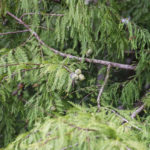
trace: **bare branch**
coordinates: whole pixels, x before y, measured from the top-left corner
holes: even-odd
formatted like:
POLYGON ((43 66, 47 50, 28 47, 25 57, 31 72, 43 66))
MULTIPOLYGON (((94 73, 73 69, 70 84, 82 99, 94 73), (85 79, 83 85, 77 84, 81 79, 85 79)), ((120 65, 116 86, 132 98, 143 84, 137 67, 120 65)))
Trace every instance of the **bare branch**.
POLYGON ((97 101, 98 111, 100 111, 100 99, 103 92, 105 86, 108 80, 109 76, 109 74, 111 66, 109 64, 107 68, 107 73, 103 84, 99 91, 98 98, 97 96, 97 101))
POLYGON ((132 120, 133 119, 144 109, 145 105, 144 103, 143 105, 141 105, 137 110, 136 108, 136 112, 135 110, 131 115, 132 120))
POLYGON ((20 33, 29 32, 29 30, 27 29, 25 30, 16 31, 12 32, 0 33, 0 37, 2 35, 15 34, 20 33))
POLYGON ((61 55, 59 56, 66 57, 71 59, 75 59, 81 61, 87 61, 85 62, 100 64, 109 66, 107 65, 111 65, 111 67, 116 67, 121 69, 134 70, 135 70, 136 66, 122 64, 113 62, 105 61, 104 60, 92 59, 79 57, 64 53, 61 52, 55 49, 50 47, 45 43, 41 40, 37 33, 35 32, 26 24, 20 19, 13 15, 12 13, 8 12, 7 13, 7 14, 16 20, 21 24, 23 25, 33 34, 40 44, 48 48, 56 54, 61 55))

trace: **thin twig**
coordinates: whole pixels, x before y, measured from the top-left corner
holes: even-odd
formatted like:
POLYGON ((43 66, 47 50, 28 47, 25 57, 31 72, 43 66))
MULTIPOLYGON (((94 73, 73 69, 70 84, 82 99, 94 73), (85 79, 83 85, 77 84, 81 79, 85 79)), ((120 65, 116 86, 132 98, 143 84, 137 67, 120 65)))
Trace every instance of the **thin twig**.
POLYGON ((68 72, 72 73, 72 72, 67 66, 63 66, 68 72))
POLYGON ((19 46, 23 46, 22 47, 32 38, 32 34, 19 46))
POLYGON ((61 150, 67 150, 68 148, 72 148, 79 145, 78 144, 77 142, 76 144, 67 146, 68 147, 65 147, 61 150))
POLYGON ((84 99, 91 95, 93 92, 94 91, 91 92, 87 95, 83 97, 79 103, 80 105, 82 103, 84 99))
POLYGON ((2 35, 15 34, 20 33, 29 32, 29 30, 27 29, 25 30, 16 31, 12 32, 0 33, 0 37, 2 35))
POLYGON ((30 12, 32 13, 24 13, 20 18, 21 20, 24 16, 31 15, 40 15, 53 16, 64 16, 64 14, 54 14, 42 13, 38 12, 40 13, 34 13, 30 12))
POLYGON ((134 70, 136 69, 136 66, 122 64, 108 61, 101 60, 95 59, 84 58, 75 56, 69 54, 63 53, 51 47, 50 47, 45 43, 41 40, 37 33, 32 30, 27 24, 20 19, 16 17, 16 16, 9 12, 7 12, 7 14, 16 20, 21 24, 23 25, 33 34, 40 44, 48 48, 56 54, 61 55, 59 56, 66 57, 71 59, 75 59, 81 61, 87 61, 85 62, 100 64, 109 66, 107 65, 111 65, 111 67, 116 67, 121 69, 134 70))
POLYGON ((22 65, 29 65, 27 66, 31 65, 35 65, 38 66, 42 64, 38 64, 26 63, 21 63, 19 64, 8 64, 0 65, 0 68, 3 67, 15 66, 22 65))
MULTIPOLYGON (((36 68, 26 69, 21 70, 21 73, 28 71, 39 69, 44 68, 42 67, 34 67, 36 68)), ((0 82, 0 84, 9 77, 10 76, 5 76, 0 82)), ((13 78, 17 73, 18 72, 14 72, 11 74, 11 78, 13 78)))
POLYGON ((137 110, 136 108, 136 112, 135 110, 131 115, 132 120, 133 119, 144 109, 145 105, 144 103, 143 105, 141 105, 137 110))
MULTIPOLYGON (((110 111, 120 118, 122 120, 122 124, 126 123, 130 123, 128 120, 121 115, 119 114, 120 113, 112 109, 106 108, 108 107, 102 107, 105 109, 110 111)), ((130 125, 140 131, 143 130, 135 125, 132 124, 130 125)))
POLYGON ((105 86, 108 80, 109 76, 109 74, 111 66, 109 64, 107 68, 107 73, 103 84, 99 91, 98 98, 97 96, 97 101, 98 111, 100 111, 100 99, 103 92, 105 86))
MULTIPOLYGON (((34 28, 39 28, 47 30, 53 30, 51 31, 55 30, 53 28, 49 28, 45 26, 39 26, 41 25, 37 26, 34 28)), ((33 25, 28 25, 30 27, 33 25)))
POLYGON ((137 52, 132 50, 128 51, 127 50, 123 52, 126 54, 135 54, 137 52))
MULTIPOLYGON (((92 86, 88 86, 83 88, 79 88, 79 89, 71 92, 70 94, 76 93, 76 92, 80 91, 91 88, 91 87, 95 88, 95 87, 96 86, 97 89, 98 88, 102 85, 93 85, 92 86)), ((65 99, 68 95, 68 94, 63 97, 65 99)), ((92 93, 91 91, 90 95, 92 93)), ((85 98, 84 96, 83 100, 85 98)))
POLYGON ((76 124, 72 124, 65 122, 64 123, 71 127, 76 128, 78 130, 87 131, 88 132, 92 131, 93 132, 97 132, 99 130, 88 128, 84 128, 74 125, 76 124))
MULTIPOLYGON (((22 43, 20 43, 22 44, 17 47, 22 47, 31 39, 32 35, 31 35, 22 43)), ((8 56, 8 54, 6 54, 2 56, 2 58, 8 56)), ((11 49, 14 51, 17 49, 15 48, 16 49, 11 49)))

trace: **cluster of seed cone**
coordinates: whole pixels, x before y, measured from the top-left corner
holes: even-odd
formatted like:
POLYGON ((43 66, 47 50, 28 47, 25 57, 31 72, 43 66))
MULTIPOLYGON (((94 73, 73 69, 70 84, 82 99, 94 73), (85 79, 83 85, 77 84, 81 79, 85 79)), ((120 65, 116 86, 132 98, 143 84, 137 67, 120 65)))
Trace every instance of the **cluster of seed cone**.
POLYGON ((82 81, 86 78, 85 77, 82 73, 80 69, 76 69, 75 72, 71 73, 70 77, 72 77, 70 78, 76 82, 78 81, 82 81))

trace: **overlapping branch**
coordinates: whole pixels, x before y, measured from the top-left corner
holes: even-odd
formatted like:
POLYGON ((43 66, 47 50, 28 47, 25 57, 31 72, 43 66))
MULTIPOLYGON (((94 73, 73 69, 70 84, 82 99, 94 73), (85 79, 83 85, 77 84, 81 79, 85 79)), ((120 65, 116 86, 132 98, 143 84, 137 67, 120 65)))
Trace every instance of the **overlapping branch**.
POLYGON ((7 12, 7 15, 11 16, 13 18, 29 30, 32 34, 38 41, 40 44, 48 48, 56 54, 60 55, 60 56, 69 58, 71 59, 75 59, 81 61, 85 61, 91 63, 106 65, 108 66, 109 65, 112 67, 116 67, 122 69, 131 70, 135 70, 136 66, 129 65, 117 63, 108 61, 100 60, 96 59, 92 59, 79 57, 64 53, 60 52, 60 51, 53 48, 49 46, 41 40, 37 33, 32 30, 27 24, 17 17, 11 13, 9 12, 7 12))

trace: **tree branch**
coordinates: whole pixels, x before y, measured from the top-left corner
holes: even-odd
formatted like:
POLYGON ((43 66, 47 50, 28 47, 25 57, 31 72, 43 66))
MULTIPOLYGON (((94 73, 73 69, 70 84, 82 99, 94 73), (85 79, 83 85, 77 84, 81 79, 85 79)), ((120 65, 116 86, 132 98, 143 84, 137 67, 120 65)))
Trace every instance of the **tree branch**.
POLYGON ((144 103, 143 105, 141 105, 137 110, 136 108, 136 112, 135 110, 131 115, 132 120, 133 119, 144 109, 145 105, 144 103))
POLYGON ((105 86, 108 80, 109 76, 109 74, 111 66, 109 64, 107 68, 107 73, 103 84, 99 91, 98 98, 97 96, 97 101, 98 111, 100 111, 100 98, 104 89, 105 86))
POLYGON ((55 49, 50 47, 45 43, 41 40, 37 33, 32 30, 27 24, 20 19, 16 17, 16 16, 9 12, 7 12, 7 15, 11 16, 13 18, 18 21, 18 22, 24 26, 33 34, 40 44, 48 48, 56 54, 61 55, 59 56, 66 57, 71 59, 75 59, 81 61, 87 61, 85 62, 100 64, 109 66, 107 65, 111 65, 111 67, 116 67, 122 69, 131 70, 135 70, 136 66, 122 64, 113 62, 106 61, 102 60, 94 59, 85 58, 74 56, 69 54, 63 53, 55 49))
POLYGON ((0 33, 0 37, 2 35, 15 34, 20 33, 29 32, 29 30, 27 29, 25 30, 16 31, 12 32, 0 33))

